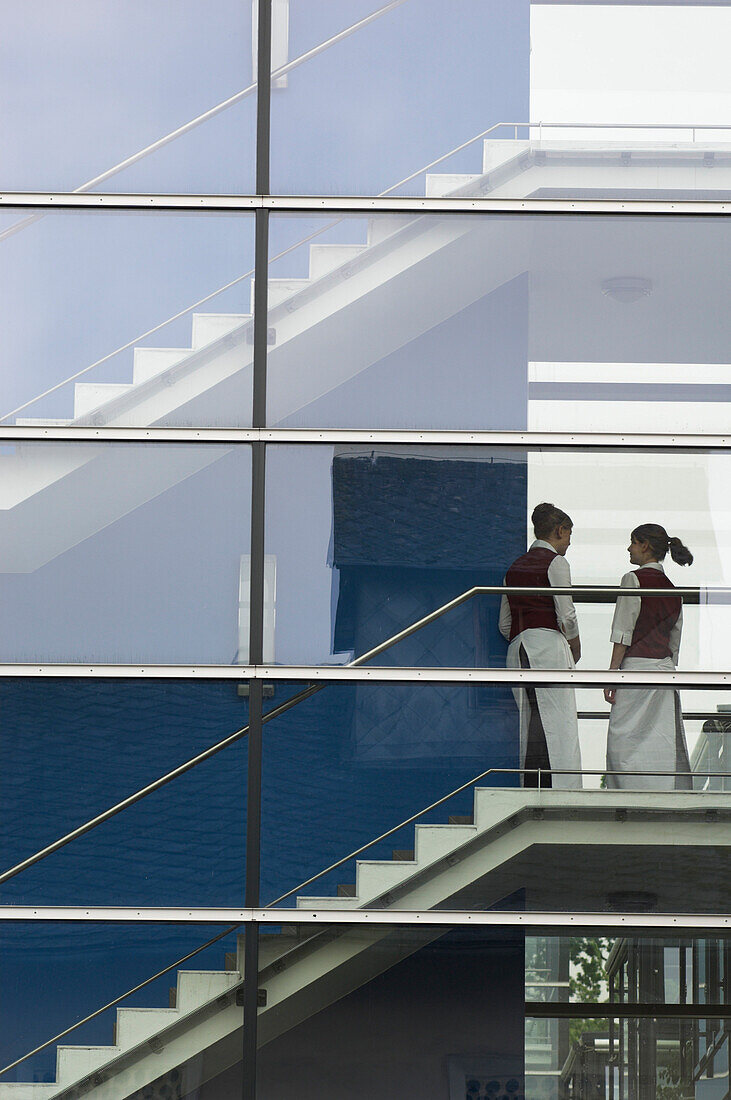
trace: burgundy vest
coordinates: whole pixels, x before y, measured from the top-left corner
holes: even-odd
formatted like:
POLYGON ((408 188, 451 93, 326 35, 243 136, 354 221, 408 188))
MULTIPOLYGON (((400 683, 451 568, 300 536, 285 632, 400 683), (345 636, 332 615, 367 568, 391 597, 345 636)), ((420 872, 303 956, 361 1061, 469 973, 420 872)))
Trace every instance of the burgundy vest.
MULTIPOLYGON (((670 634, 679 617, 682 606, 682 598, 667 596, 641 598, 641 610, 634 628, 631 643, 625 654, 626 657, 638 657, 660 659, 672 656, 672 651, 669 644, 670 634)), ((675 587, 665 574, 653 568, 641 568, 634 571, 639 581, 640 588, 664 588, 671 589, 675 587)))
MULTIPOLYGON (((538 594, 534 596, 507 593, 512 620, 511 625, 510 641, 525 629, 532 628, 546 628, 559 631, 553 596, 538 594)), ((505 585, 512 586, 550 587, 548 572, 549 566, 556 555, 554 551, 541 547, 535 547, 520 557, 510 566, 505 578, 505 585)))

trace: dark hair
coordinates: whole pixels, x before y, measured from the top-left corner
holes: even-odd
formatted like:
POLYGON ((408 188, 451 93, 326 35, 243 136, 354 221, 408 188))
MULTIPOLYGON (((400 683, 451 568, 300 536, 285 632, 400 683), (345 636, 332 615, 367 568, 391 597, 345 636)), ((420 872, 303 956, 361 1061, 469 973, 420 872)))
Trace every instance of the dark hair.
POLYGON ((673 561, 681 566, 693 564, 693 555, 678 537, 669 537, 665 529, 658 524, 646 523, 635 528, 631 534, 632 539, 640 541, 646 541, 658 561, 662 561, 669 551, 673 561))
POLYGON ((541 539, 552 534, 559 526, 573 527, 573 521, 566 513, 551 503, 540 503, 534 509, 531 517, 536 538, 541 539))

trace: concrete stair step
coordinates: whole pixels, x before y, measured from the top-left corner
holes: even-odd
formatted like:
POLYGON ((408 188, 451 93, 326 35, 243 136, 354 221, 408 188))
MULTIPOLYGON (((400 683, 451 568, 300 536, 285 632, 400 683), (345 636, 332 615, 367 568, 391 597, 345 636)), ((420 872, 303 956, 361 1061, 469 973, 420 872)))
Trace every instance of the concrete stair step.
POLYGON ((359 861, 357 865, 356 881, 357 885, 357 896, 361 899, 361 903, 390 890, 401 883, 411 875, 417 867, 416 862, 394 862, 390 860, 380 861, 359 861))
MULTIPOLYGON (((270 279, 268 283, 268 305, 269 311, 273 308, 299 293, 310 285, 310 279, 270 279)), ((255 280, 251 280, 251 309, 252 315, 254 310, 255 280)))
POLYGON ((176 1008, 121 1008, 117 1010, 116 1046, 121 1050, 127 1050, 148 1039, 173 1023, 180 1015, 176 1008))
POLYGON ((310 248, 310 263, 309 272, 311 281, 321 278, 330 273, 357 259, 366 250, 366 246, 339 244, 312 244, 310 248))
POLYGON ((5 1100, 50 1100, 58 1090, 56 1082, 46 1083, 16 1082, 0 1082, 0 1099, 5 1100))
POLYGON ((41 426, 45 427, 52 426, 66 426, 73 423, 72 419, 54 418, 55 419, 43 418, 22 418, 20 417, 15 419, 15 424, 19 426, 41 426))
POLYGON ((499 139, 486 139, 483 143, 483 175, 488 173, 530 150, 530 144, 529 140, 499 139))
POLYGON ((112 400, 123 395, 132 388, 132 384, 104 383, 76 383, 74 387, 74 419, 84 417, 112 400))
POLYGON ((480 174, 438 174, 426 174, 425 197, 442 197, 463 189, 468 188, 470 184, 475 184, 483 178, 480 174))
POLYGON ((446 856, 478 834, 476 826, 448 825, 416 825, 415 830, 415 846, 416 860, 420 868, 428 865, 446 856))
POLYGON ((317 910, 318 909, 351 909, 358 908, 359 902, 359 897, 353 897, 331 896, 311 896, 297 897, 296 906, 299 909, 317 910))
POLYGON ((57 1052, 56 1080, 58 1088, 68 1086, 91 1074, 99 1069, 114 1057, 120 1053, 119 1048, 112 1046, 59 1046, 57 1052))
POLYGON ((407 849, 396 849, 392 851, 392 861, 414 861, 415 854, 413 849, 405 850, 407 849))
POLYGON ((466 815, 452 814, 448 816, 448 825, 474 825, 474 818, 472 814, 466 815))
POLYGON ((191 353, 191 348, 144 348, 140 347, 134 349, 133 374, 133 384, 137 385, 146 382, 179 363, 191 353))
POLYGON ((252 314, 238 314, 194 313, 192 319, 192 348, 196 350, 202 348, 239 328, 243 325, 252 321, 252 314))
POLYGON ((368 224, 367 243, 369 247, 378 244, 387 239, 412 222, 415 218, 402 215, 383 215, 370 219, 368 224))
POLYGON ((241 981, 238 972, 214 971, 180 971, 178 975, 177 996, 177 1008, 180 1013, 184 1014, 227 992, 241 981))
POLYGON ((337 887, 337 896, 351 898, 356 895, 356 886, 354 882, 353 884, 339 884, 337 887))

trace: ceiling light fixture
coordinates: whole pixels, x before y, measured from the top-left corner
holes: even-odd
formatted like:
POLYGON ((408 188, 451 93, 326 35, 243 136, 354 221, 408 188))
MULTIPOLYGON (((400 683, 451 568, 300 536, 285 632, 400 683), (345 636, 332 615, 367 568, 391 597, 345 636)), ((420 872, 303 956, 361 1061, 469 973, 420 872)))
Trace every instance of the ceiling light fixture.
POLYGON ((620 276, 603 280, 601 285, 602 293, 615 301, 623 303, 630 303, 649 296, 652 290, 652 280, 642 277, 620 276))

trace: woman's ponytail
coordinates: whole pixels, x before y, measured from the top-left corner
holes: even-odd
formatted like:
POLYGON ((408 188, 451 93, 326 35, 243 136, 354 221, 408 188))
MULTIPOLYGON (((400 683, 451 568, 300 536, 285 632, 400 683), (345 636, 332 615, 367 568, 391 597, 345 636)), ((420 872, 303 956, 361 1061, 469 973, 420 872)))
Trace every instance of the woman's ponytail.
POLYGON ((693 564, 694 556, 678 537, 669 537, 665 529, 658 524, 646 523, 635 528, 632 532, 632 538, 642 542, 647 542, 657 561, 661 562, 669 551, 673 561, 681 566, 693 564))
POLYGON ((693 564, 694 557, 690 550, 686 547, 678 537, 668 537, 668 547, 672 560, 677 564, 683 566, 693 564))

